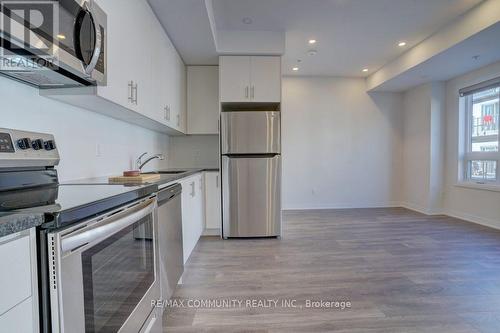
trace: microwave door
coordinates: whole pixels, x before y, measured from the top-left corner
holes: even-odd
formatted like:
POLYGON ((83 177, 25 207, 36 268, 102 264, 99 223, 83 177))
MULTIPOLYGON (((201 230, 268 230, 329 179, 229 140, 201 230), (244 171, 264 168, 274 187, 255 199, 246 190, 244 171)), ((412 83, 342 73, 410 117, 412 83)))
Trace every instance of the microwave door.
POLYGON ((237 112, 223 112, 221 115, 221 122, 222 154, 226 155, 237 154, 279 154, 281 149, 280 142, 280 112, 272 111, 241 111, 237 112))

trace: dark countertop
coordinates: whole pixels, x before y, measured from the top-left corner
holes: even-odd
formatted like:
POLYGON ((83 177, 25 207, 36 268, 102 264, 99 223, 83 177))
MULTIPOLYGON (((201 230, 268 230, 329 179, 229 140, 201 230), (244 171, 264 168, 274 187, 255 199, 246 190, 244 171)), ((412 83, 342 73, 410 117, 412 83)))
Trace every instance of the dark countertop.
POLYGON ((44 224, 44 228, 59 228, 87 218, 152 194, 158 191, 158 186, 154 184, 126 185, 116 186, 104 186, 97 184, 81 184, 79 185, 63 185, 39 188, 27 189, 18 192, 14 191, 3 194, 1 203, 2 209, 0 216, 0 237, 44 224))
MULTIPOLYGON (((133 184, 110 184, 107 177, 99 177, 62 182, 60 188, 59 201, 64 199, 64 203, 77 199, 76 195, 69 185, 111 185, 114 189, 121 185, 123 188, 120 192, 126 192, 133 189, 151 187, 153 184, 157 186, 156 190, 162 185, 176 181, 204 171, 219 171, 219 168, 170 168, 157 171, 158 173, 176 171, 186 171, 182 173, 168 174, 161 174, 161 179, 153 183, 133 184), (65 192, 68 192, 66 196, 65 192)), ((10 234, 18 232, 38 226, 45 222, 45 213, 52 213, 55 211, 54 206, 46 206, 46 212, 44 207, 40 207, 25 210, 8 212, 0 212, 0 237, 6 236, 10 234)), ((106 195, 107 191, 98 191, 101 199, 106 195)), ((109 191, 109 195, 113 195, 118 191, 109 191)), ((60 201, 56 206, 64 208, 60 201)), ((87 194, 92 195, 93 191, 86 191, 87 194)), ((78 188, 75 186, 75 190, 78 188)))
POLYGON ((159 186, 179 180, 190 176, 200 172, 209 171, 219 171, 219 169, 217 168, 183 168, 179 169, 169 168, 170 169, 159 170, 158 173, 160 173, 161 177, 159 181, 155 182, 158 186, 159 186), (186 171, 186 172, 174 174, 161 174, 161 172, 165 172, 178 171, 186 171))
MULTIPOLYGON (((141 185, 147 185, 154 184, 159 186, 179 180, 190 176, 200 172, 207 171, 220 171, 216 168, 206 167, 208 168, 171 168, 150 172, 145 172, 149 174, 154 173, 160 173, 160 179, 156 181, 148 183, 149 182, 141 183, 141 185), (186 171, 181 173, 172 173, 174 174, 162 173, 163 172, 175 172, 177 171, 186 171)), ((75 185, 90 184, 113 185, 125 185, 120 183, 110 183, 108 180, 108 176, 104 177, 100 177, 90 178, 64 182, 61 184, 66 185, 75 185)))
POLYGON ((2 237, 41 225, 44 221, 44 213, 0 213, 0 237, 2 237))

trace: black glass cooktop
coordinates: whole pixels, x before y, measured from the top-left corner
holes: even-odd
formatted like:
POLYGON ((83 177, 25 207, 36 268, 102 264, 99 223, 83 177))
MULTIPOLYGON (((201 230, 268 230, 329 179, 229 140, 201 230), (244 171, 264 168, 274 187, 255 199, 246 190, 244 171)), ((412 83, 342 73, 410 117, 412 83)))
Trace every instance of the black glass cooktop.
POLYGON ((43 226, 46 228, 58 228, 107 211, 154 193, 157 189, 156 185, 120 186, 111 185, 107 186, 99 185, 55 185, 21 190, 0 192, 0 212, 21 213, 44 213, 46 217, 46 221, 43 226))

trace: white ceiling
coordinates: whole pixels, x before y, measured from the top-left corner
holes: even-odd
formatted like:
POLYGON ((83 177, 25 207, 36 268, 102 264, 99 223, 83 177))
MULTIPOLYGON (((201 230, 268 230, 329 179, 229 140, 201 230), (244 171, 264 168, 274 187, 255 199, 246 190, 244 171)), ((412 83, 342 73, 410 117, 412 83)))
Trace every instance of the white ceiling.
POLYGON ((297 59, 301 59, 299 75, 367 76, 371 73, 441 28, 442 26, 481 2, 481 0, 250 0, 214 0, 214 9, 217 28, 223 30, 269 30, 286 32, 286 49, 283 61, 285 74, 293 74, 291 68, 297 64, 297 59), (307 42, 311 38, 319 40, 316 46, 310 47, 307 42), (314 56, 308 56, 307 51, 313 47, 319 52, 314 56), (399 40, 407 41, 407 45, 404 49, 396 46, 399 40), (253 20, 252 24, 243 24, 245 16, 253 20), (370 68, 369 73, 363 73, 362 68, 370 68))
MULTIPOLYGON (((283 59, 283 74, 298 75, 367 76, 441 28, 483 0, 212 0, 215 20, 217 30, 235 30, 278 31, 286 33, 286 47, 283 59), (310 47, 307 42, 311 37, 319 40, 316 46, 310 47), (297 59, 301 59, 299 72, 295 73, 290 69, 297 64, 297 59), (407 41, 407 45, 404 49, 396 46, 399 40, 407 41), (311 48, 317 49, 318 53, 314 56, 308 56, 307 51, 311 48), (250 18, 253 24, 243 24, 243 18, 250 18), (370 68, 368 73, 361 72, 362 68, 370 68)), ((217 64, 217 55, 204 0, 148 0, 186 63, 190 65, 203 64, 217 64)))
POLYGON ((211 30, 208 16, 204 0, 148 0, 155 13, 175 46, 186 65, 209 65, 218 64, 218 58, 211 30))
POLYGON ((378 91, 403 91, 426 82, 435 81, 444 81, 498 61, 500 57, 500 43, 498 42, 500 34, 500 22, 490 27, 422 63, 387 81, 375 89, 378 91))

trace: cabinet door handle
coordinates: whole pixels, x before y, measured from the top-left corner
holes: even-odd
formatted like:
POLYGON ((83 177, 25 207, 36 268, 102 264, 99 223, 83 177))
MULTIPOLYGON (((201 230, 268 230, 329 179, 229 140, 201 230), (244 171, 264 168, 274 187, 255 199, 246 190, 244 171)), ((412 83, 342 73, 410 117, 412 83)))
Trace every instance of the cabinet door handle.
POLYGON ((254 99, 254 94, 255 88, 253 85, 251 88, 251 99, 254 99))
POLYGON ((170 108, 168 105, 164 107, 165 113, 165 120, 170 121, 170 108))
POLYGON ((219 188, 219 175, 217 175, 216 178, 216 188, 219 188))
POLYGON ((133 81, 129 81, 128 84, 128 101, 131 103, 133 103, 133 89, 134 83, 133 81))
POLYGON ((247 98, 249 98, 249 88, 250 87, 246 86, 245 91, 245 98, 249 99, 247 98))
POLYGON ((190 184, 192 188, 191 191, 191 196, 194 197, 195 195, 195 182, 191 182, 191 184, 190 184))
POLYGON ((133 88, 134 94, 134 101, 133 101, 136 106, 138 103, 138 84, 137 82, 133 88))

